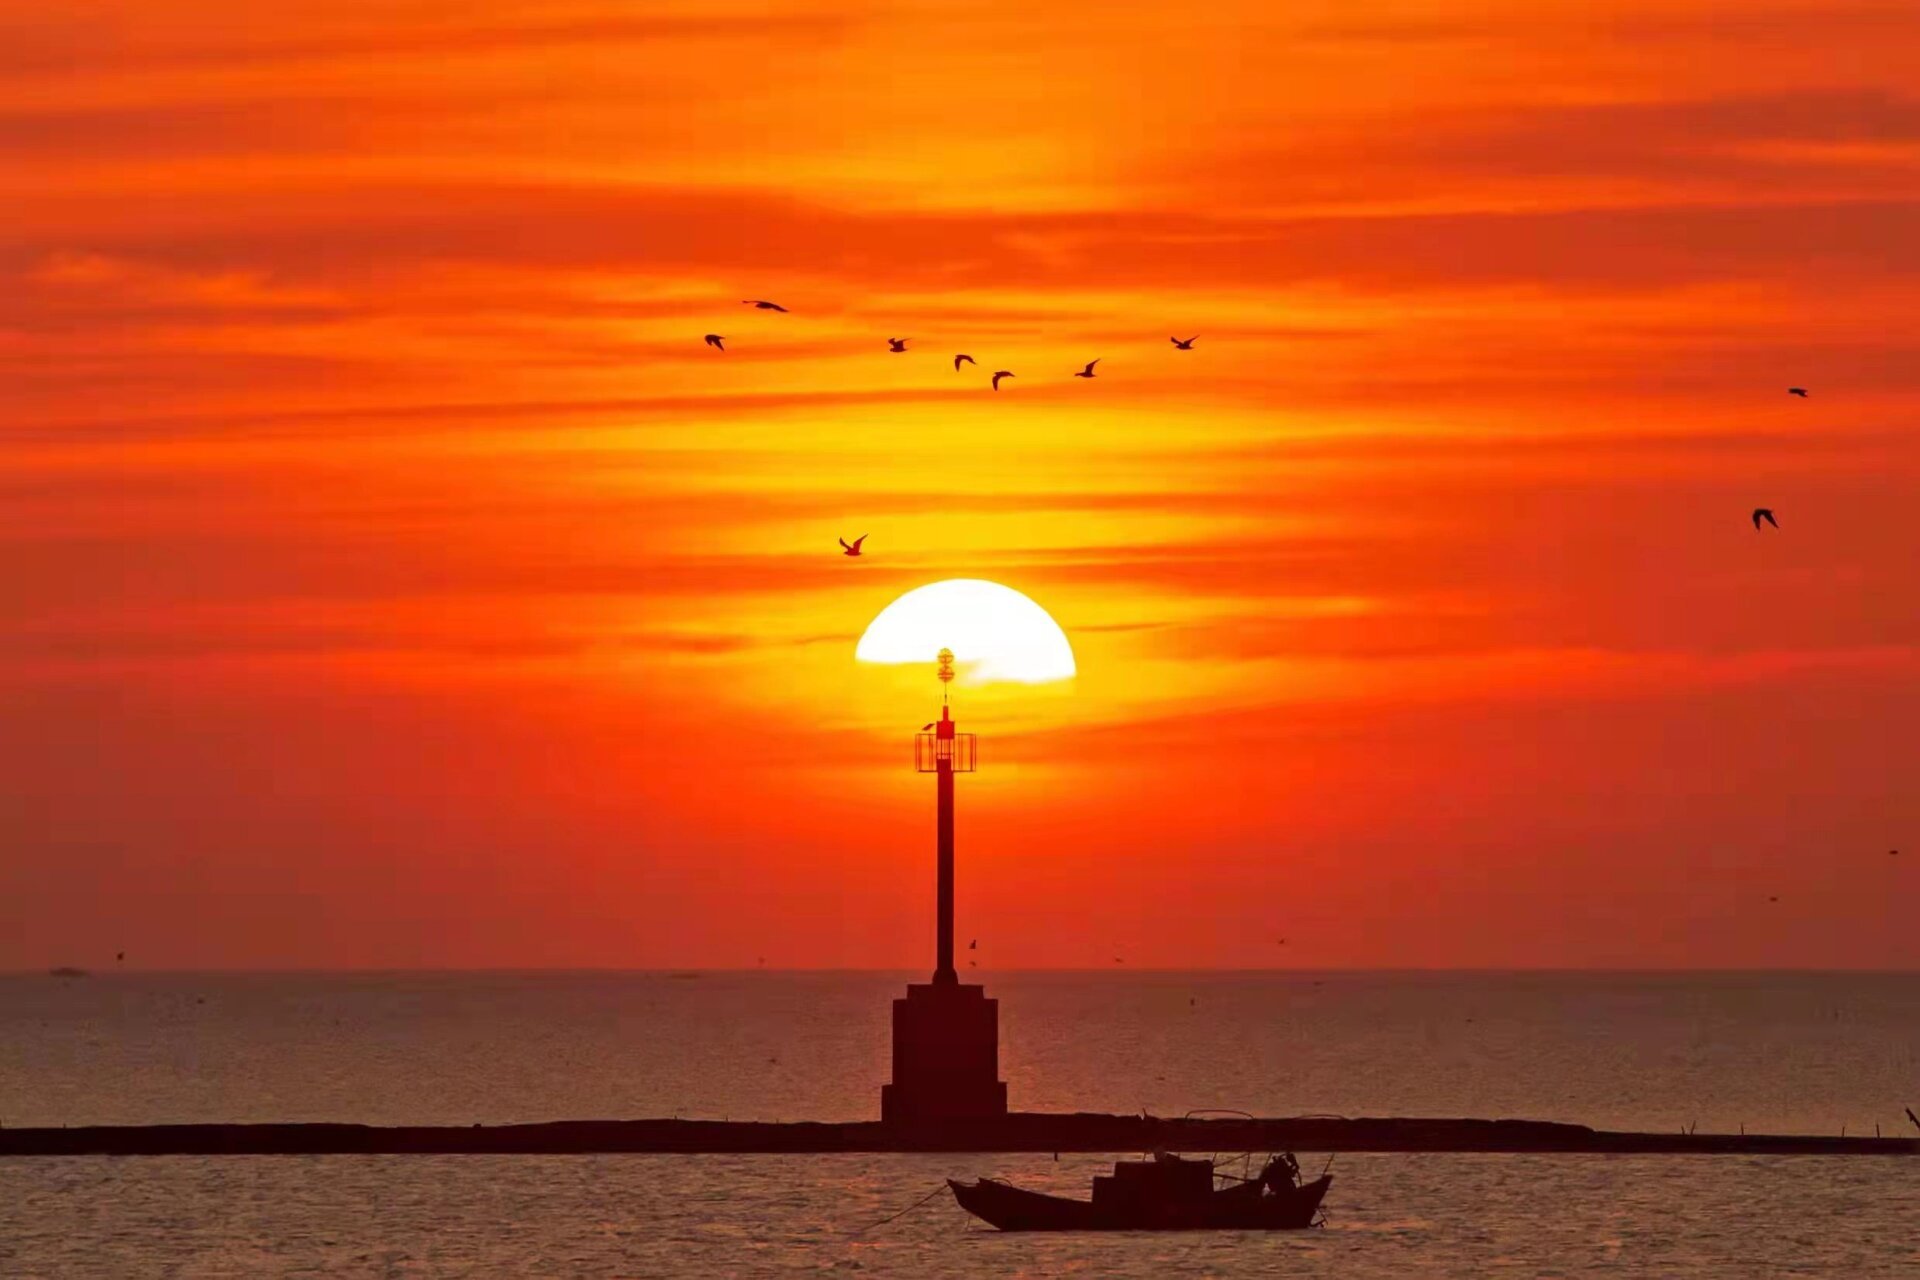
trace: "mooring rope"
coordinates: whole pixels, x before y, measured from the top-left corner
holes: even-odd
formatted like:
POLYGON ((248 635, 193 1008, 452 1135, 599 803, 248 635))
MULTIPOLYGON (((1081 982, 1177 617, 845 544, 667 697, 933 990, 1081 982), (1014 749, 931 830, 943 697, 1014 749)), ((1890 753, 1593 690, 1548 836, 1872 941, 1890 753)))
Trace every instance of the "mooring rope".
POLYGON ((862 1234, 887 1224, 924 1205, 949 1189, 944 1181, 925 1196, 903 1209, 860 1229, 857 1233, 862 1234))

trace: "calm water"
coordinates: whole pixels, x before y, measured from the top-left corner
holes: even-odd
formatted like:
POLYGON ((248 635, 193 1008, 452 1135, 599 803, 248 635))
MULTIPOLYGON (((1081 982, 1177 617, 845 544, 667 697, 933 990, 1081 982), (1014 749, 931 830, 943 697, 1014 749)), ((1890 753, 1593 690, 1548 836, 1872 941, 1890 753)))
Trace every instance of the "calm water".
MULTIPOLYGON (((1920 1275, 1920 1160, 1339 1156, 1327 1231, 1287 1236, 1006 1237, 976 1228, 943 1196, 887 1225, 872 1225, 953 1176, 994 1173, 1082 1194, 1101 1157, 959 1156, 153 1159, 0 1161, 0 1276, 523 1275, 771 1275, 814 1270, 907 1276, 1304 1274, 1348 1277, 1489 1274, 1920 1275)), ((1269 1113, 1513 1115, 1626 1127, 1911 1133, 1901 1107, 1920 1104, 1920 975, 1252 975, 986 974, 1002 1004, 1003 1070, 1018 1108, 1180 1111, 1214 1105, 1269 1113)), ((666 1114, 744 1118, 858 1118, 873 1115, 887 1060, 887 1005, 904 974, 703 974, 0 977, 0 1124, 284 1119, 463 1123, 666 1114)))

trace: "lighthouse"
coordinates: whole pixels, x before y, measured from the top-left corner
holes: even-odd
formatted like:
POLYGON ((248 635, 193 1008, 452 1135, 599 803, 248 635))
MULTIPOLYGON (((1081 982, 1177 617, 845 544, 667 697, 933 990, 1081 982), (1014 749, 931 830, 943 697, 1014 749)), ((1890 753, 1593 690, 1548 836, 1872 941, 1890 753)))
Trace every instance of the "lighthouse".
POLYGON ((952 651, 940 650, 938 676, 943 686, 941 714, 932 731, 915 735, 915 770, 936 776, 936 878, 935 967, 929 983, 908 985, 906 996, 893 1002, 892 1081, 882 1089, 882 1121, 890 1125, 919 1126, 1001 1117, 1007 1113, 1006 1084, 997 1078, 997 1001, 985 997, 983 986, 960 983, 954 962, 955 776, 977 770, 977 736, 956 731, 947 690, 954 676, 952 651))

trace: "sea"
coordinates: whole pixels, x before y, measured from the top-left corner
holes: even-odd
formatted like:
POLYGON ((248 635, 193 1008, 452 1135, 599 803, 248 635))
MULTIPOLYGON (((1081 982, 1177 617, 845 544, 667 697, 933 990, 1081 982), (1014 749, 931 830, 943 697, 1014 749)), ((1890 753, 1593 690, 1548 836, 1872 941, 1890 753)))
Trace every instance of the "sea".
MULTIPOLYGON (((1920 1157, 1338 1155, 1300 1151, 1303 1168, 1334 1172, 1324 1228, 1294 1233, 1005 1235, 966 1217, 942 1180, 991 1175, 1079 1196, 1120 1153, 774 1156, 0 1158, 0 1277, 718 1277, 816 1274, 900 1277, 1425 1276, 1920 1276, 1920 1157)), ((971 972, 1000 1002, 1003 1074, 1017 1110, 1182 1113, 1211 1107, 1271 1115, 1523 1117, 1629 1129, 1919 1135, 1903 1109, 1920 1110, 1920 973, 971 972)), ((914 975, 865 972, 679 972, 0 975, 0 1126, 242 1121, 491 1124, 570 1118, 864 1119, 875 1116, 889 1061, 889 1002, 914 975)))

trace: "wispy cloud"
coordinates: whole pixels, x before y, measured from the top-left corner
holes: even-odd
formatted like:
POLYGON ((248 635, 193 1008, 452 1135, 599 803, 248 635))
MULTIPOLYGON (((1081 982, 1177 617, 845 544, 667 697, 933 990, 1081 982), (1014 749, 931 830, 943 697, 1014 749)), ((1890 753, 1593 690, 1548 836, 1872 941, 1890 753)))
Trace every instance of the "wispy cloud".
MULTIPOLYGON (((295 844, 352 936, 351 863, 306 838, 336 792, 358 797, 333 835, 432 831, 448 795, 480 814, 461 837, 494 849, 495 829, 536 830, 557 884, 612 865, 634 889, 691 850, 751 868, 771 893, 818 897, 759 849, 893 868, 874 814, 918 822, 886 764, 922 695, 851 663, 861 627, 895 595, 939 576, 992 576, 1027 590, 1068 628, 1081 675, 1071 691, 968 692, 1010 770, 991 783, 1004 848, 1022 848, 1021 821, 1090 824, 1055 841, 1064 860, 1118 838, 1167 846, 1139 854, 1140 901, 1182 882, 1190 806, 1247 846, 1314 829, 1333 846, 1378 841, 1381 821, 1423 830, 1433 789, 1452 795, 1464 829, 1582 840, 1567 814, 1611 824, 1603 783, 1651 884, 1664 858, 1742 817, 1742 786, 1790 794, 1848 822, 1920 822, 1899 788, 1781 780, 1795 758, 1873 778, 1911 681, 1920 341, 1909 336, 1920 245, 1920 30, 1908 0, 1132 7, 824 4, 263 7, 243 24, 211 0, 0 7, 0 687, 5 758, 44 800, 1 834, 69 902, 52 809, 109 809, 125 778, 153 780, 125 820, 92 829, 146 872, 192 855, 180 804, 214 804, 276 747, 328 785, 328 803, 258 788, 246 828, 295 844), (1089 723, 1160 751, 1121 782, 1082 768, 1089 723), (713 778, 736 763, 790 815, 774 832, 713 778), (1713 767, 1681 806, 1663 734, 1713 767), (1100 826, 1100 787, 1127 786, 1138 831, 1100 826), (504 764, 477 795, 470 743, 501 741, 504 764), (1525 744, 1592 752, 1557 776, 1525 744), (868 533, 868 556, 838 556, 837 538, 868 533), (1798 753, 1757 728, 1785 715, 1798 753), (1746 512, 1769 504, 1781 528, 1756 533, 1746 512)), ((717 898, 655 923, 732 938, 717 898)), ((237 921, 203 960, 245 960, 264 944, 237 921)), ((1424 855, 1471 866, 1489 845, 1436 833, 1424 855)), ((0 963, 40 963, 49 935, 0 940, 0 963)), ((1329 852, 1315 865, 1335 892, 1363 884, 1329 852)), ((1846 929, 1786 962, 1855 954, 1846 929)), ((1469 899, 1431 941, 1479 935, 1469 899)), ((247 880, 246 851, 220 843, 221 873, 247 880)), ((1573 938, 1555 959, 1601 954, 1612 939, 1573 938)))

